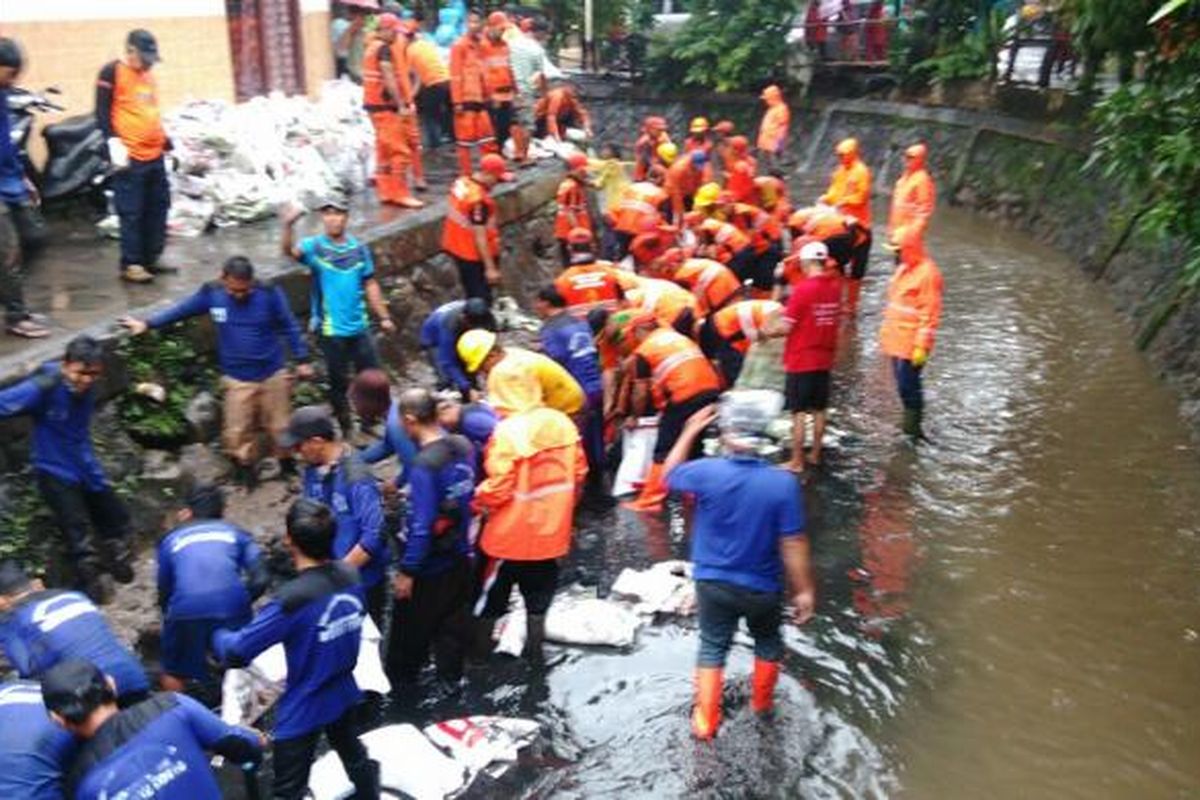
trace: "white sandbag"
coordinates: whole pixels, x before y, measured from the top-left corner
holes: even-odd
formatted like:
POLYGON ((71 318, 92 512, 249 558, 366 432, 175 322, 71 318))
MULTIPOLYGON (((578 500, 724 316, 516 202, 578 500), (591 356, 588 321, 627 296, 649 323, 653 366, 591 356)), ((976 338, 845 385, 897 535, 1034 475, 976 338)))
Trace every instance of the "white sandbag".
POLYGON ((652 461, 654 447, 658 432, 658 417, 644 417, 638 419, 635 428, 622 431, 622 456, 621 463, 614 478, 611 494, 615 497, 626 495, 640 490, 652 461))
POLYGON ((470 773, 470 779, 486 768, 495 778, 501 770, 487 769, 495 766, 506 767, 517 760, 521 749, 531 744, 538 734, 539 724, 533 720, 493 716, 473 716, 431 724, 422 729, 425 736, 460 765, 464 765, 470 773))
MULTIPOLYGON (((258 656, 245 668, 227 670, 223 679, 221 717, 227 724, 249 726, 274 704, 285 688, 287 667, 284 647, 280 644, 269 648, 258 656)), ((390 692, 391 686, 383 668, 380 652, 382 636, 371 618, 367 616, 363 621, 358 659, 353 675, 360 690, 386 694, 390 692)))
MULTIPOLYGON (((401 792, 418 800, 439 800, 457 793, 468 785, 472 773, 466 766, 443 753, 415 726, 408 724, 381 727, 359 737, 372 758, 381 764, 381 784, 387 789, 401 792)), ((353 788, 335 751, 330 751, 315 762, 310 775, 309 790, 315 800, 340 800, 352 796, 353 788)))
POLYGON ((664 613, 685 615, 695 612, 695 593, 691 573, 691 563, 679 560, 658 562, 646 570, 623 569, 610 589, 615 598, 634 602, 633 612, 645 615, 664 613))
MULTIPOLYGON (((594 590, 574 587, 556 595, 546 615, 545 636, 547 641, 568 645, 629 647, 635 644, 637 632, 643 622, 628 605, 611 600, 595 598, 594 590)), ((498 621, 494 632, 497 642, 494 652, 518 657, 523 650, 527 635, 526 611, 519 595, 514 595, 514 600, 508 613, 498 621)))

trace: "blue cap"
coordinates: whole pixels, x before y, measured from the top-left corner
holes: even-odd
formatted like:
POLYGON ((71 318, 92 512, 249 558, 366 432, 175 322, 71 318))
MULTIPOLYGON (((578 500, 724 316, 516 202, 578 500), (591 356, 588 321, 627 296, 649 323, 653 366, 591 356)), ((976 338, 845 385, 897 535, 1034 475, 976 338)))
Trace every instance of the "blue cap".
POLYGON ((696 166, 702 166, 708 162, 708 154, 702 150, 697 150, 692 153, 691 158, 692 164, 696 166))

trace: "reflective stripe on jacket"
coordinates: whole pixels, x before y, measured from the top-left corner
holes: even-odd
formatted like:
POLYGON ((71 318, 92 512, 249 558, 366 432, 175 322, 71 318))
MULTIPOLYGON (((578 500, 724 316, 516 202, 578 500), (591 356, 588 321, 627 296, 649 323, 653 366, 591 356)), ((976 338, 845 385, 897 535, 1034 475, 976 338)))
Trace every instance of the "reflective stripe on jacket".
POLYGON ((482 257, 476 244, 471 215, 474 208, 482 203, 487 209, 486 233, 489 252, 494 258, 500 253, 500 236, 496 203, 490 196, 486 188, 468 176, 461 176, 451 186, 442 236, 442 249, 454 256, 467 261, 481 261, 482 257))
POLYGON ((668 404, 680 404, 706 391, 720 391, 721 381, 716 371, 695 342, 671 328, 659 328, 650 333, 633 353, 649 365, 652 377, 652 393, 656 406, 661 408, 668 404))
POLYGON ((919 346, 928 352, 933 350, 936 331, 940 321, 943 289, 942 275, 934 262, 926 257, 912 265, 901 264, 893 274, 889 283, 884 318, 880 333, 881 347, 886 355, 902 359, 911 359, 914 348, 919 346))

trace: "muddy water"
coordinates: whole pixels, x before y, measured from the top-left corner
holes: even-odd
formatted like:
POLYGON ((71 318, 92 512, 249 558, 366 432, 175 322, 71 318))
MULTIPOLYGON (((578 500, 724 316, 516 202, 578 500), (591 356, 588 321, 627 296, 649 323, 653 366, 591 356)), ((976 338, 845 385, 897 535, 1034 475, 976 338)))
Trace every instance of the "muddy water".
MULTIPOLYGON (((749 642, 740 640, 731 659, 725 698, 728 719, 715 746, 695 745, 686 734, 695 633, 686 620, 652 626, 630 654, 561 649, 549 674, 531 683, 520 665, 501 667, 465 698, 424 708, 418 716, 433 717, 468 708, 535 715, 544 721, 554 758, 521 770, 524 780, 497 793, 557 797, 1075 797, 1146 798, 1195 796, 1200 780, 1200 461, 1176 418, 1173 398, 1150 372, 1100 290, 1087 284, 1068 260, 980 220, 940 211, 930 245, 945 274, 947 290, 942 332, 927 374, 929 444, 915 450, 895 434, 899 407, 875 342, 887 265, 877 259, 858 324, 847 328, 835 389, 836 427, 846 435, 806 490, 822 592, 818 619, 803 630, 790 629, 780 712, 773 724, 760 724, 748 714, 749 642)), ((648 525, 616 512, 584 523, 570 577, 605 588, 621 569, 687 552, 682 522, 648 525)))

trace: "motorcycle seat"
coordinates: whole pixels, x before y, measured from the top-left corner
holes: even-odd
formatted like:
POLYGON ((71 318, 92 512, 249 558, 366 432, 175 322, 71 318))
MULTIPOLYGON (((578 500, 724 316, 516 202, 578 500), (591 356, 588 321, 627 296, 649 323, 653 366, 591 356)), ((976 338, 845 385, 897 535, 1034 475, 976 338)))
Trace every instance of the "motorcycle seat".
POLYGON ((94 115, 84 114, 70 117, 56 123, 46 126, 43 134, 48 142, 81 141, 87 138, 97 127, 94 115))

